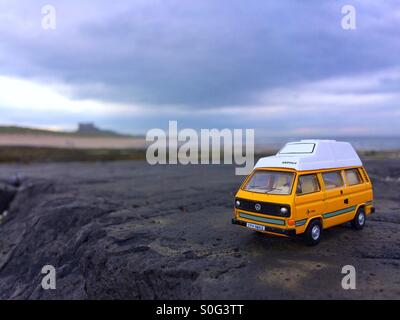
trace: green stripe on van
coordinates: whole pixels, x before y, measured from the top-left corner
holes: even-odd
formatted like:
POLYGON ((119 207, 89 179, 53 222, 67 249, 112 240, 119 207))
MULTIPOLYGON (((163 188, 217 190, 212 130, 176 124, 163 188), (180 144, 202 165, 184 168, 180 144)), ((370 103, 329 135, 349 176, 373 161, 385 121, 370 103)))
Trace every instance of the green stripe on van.
POLYGON ((323 217, 324 219, 329 218, 343 214, 348 213, 355 210, 356 208, 356 206, 352 206, 352 207, 347 208, 324 214, 323 213, 323 217))
POLYGON ((370 206, 373 205, 373 201, 369 201, 365 203, 366 206, 370 206))
POLYGON ((295 222, 295 226, 298 227, 299 226, 303 226, 307 221, 307 219, 302 219, 304 220, 299 220, 295 222))
POLYGON ((251 215, 241 212, 239 212, 239 216, 243 218, 245 218, 251 220, 268 223, 270 224, 283 225, 284 227, 285 223, 285 220, 267 218, 251 215))

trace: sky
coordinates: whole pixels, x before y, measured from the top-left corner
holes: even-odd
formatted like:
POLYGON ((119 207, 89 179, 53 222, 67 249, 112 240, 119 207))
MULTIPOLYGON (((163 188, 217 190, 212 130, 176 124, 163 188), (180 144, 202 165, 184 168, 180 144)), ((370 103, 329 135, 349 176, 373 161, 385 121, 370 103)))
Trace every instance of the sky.
POLYGON ((0 124, 28 126, 72 131, 78 122, 93 122, 102 127, 128 133, 143 133, 152 128, 167 128, 169 120, 177 120, 179 128, 254 128, 259 136, 400 136, 400 5, 398 0, 307 0, 284 0, 276 1, 254 0, 193 0, 75 1, 0 0, 0 124), (355 9, 355 29, 345 30, 342 26, 342 7, 351 4, 355 9), (44 29, 42 23, 48 12, 41 13, 44 5, 51 5, 55 10, 55 29, 44 29))

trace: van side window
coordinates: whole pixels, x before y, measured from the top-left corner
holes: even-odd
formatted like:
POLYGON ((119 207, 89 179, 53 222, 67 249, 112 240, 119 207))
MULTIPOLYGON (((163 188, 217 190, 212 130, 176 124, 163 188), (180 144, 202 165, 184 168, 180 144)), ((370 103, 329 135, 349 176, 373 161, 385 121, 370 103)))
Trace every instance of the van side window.
POLYGON ((343 187, 344 183, 342 176, 340 171, 335 171, 331 172, 328 172, 322 173, 323 179, 325 186, 326 189, 332 189, 336 188, 343 187))
POLYGON ((361 178, 357 169, 346 169, 348 170, 345 170, 346 179, 349 186, 354 185, 361 184, 362 182, 361 178))
POLYGON ((302 195, 306 194, 313 193, 320 191, 320 187, 317 176, 316 174, 310 174, 306 175, 303 175, 299 176, 296 193, 298 195, 302 195))

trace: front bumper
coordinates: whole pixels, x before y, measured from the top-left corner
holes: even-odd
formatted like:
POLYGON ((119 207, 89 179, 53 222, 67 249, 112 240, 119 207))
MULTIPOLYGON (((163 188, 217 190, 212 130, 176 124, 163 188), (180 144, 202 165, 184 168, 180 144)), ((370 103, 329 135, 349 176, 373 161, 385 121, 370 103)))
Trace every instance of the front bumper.
MULTIPOLYGON (((284 229, 267 226, 263 225, 265 227, 265 231, 263 232, 269 232, 277 234, 279 234, 287 236, 295 236, 296 234, 296 230, 294 229, 284 229)), ((246 227, 247 222, 241 220, 235 219, 237 218, 232 218, 232 224, 234 224, 246 227)))

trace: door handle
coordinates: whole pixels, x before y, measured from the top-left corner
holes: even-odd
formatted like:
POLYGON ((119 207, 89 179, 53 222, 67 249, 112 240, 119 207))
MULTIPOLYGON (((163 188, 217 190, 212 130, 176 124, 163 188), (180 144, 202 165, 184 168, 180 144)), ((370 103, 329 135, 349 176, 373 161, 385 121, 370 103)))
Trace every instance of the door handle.
POLYGON ((344 202, 346 204, 348 204, 349 203, 349 199, 345 199, 344 202))

